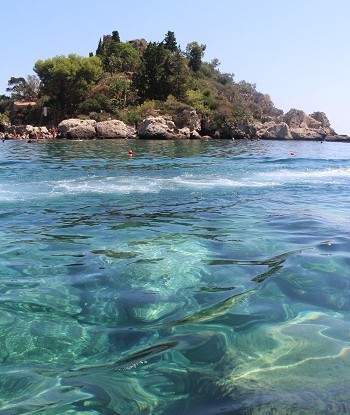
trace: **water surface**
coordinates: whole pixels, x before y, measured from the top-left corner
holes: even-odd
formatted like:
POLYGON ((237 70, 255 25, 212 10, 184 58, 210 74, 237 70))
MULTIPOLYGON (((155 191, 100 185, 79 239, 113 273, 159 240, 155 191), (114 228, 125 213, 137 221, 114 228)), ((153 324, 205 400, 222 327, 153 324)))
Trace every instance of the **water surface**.
POLYGON ((100 414, 104 415, 247 414, 329 414, 350 413, 350 230, 350 145, 341 143, 252 141, 89 141, 71 142, 63 141, 40 143, 2 142, 0 152, 0 414, 100 414))

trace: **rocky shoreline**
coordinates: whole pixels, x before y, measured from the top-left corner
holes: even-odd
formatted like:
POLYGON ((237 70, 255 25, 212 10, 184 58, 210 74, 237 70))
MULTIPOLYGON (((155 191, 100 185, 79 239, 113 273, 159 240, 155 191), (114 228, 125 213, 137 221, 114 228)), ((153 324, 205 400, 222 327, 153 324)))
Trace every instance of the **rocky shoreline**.
POLYGON ((210 139, 235 139, 264 140, 302 140, 317 141, 350 142, 350 137, 346 135, 339 135, 331 127, 327 116, 322 112, 315 112, 309 115, 300 110, 292 109, 287 113, 274 118, 270 117, 258 122, 243 122, 215 128, 208 120, 203 119, 194 111, 186 110, 183 115, 184 123, 180 129, 169 116, 149 116, 140 123, 137 128, 129 126, 122 121, 116 119, 98 122, 94 120, 71 119, 63 120, 57 127, 57 137, 52 137, 46 127, 40 127, 26 126, 24 136, 30 139, 37 138, 48 139, 61 138, 75 140, 110 139, 154 139, 163 140, 210 139))
POLYGON ((70 139, 114 139, 118 138, 127 139, 133 138, 144 139, 162 139, 166 140, 179 139, 245 139, 294 140, 331 141, 350 142, 350 136, 337 134, 331 127, 327 116, 322 112, 315 112, 309 115, 300 110, 292 110, 275 118, 269 117, 260 122, 242 122, 238 124, 226 125, 220 128, 216 128, 197 114, 194 110, 190 111, 186 110, 183 115, 184 123, 180 129, 169 116, 150 116, 144 119, 137 128, 131 127, 119 120, 113 120, 98 122, 91 120, 70 119, 62 121, 58 126, 60 136, 70 139))

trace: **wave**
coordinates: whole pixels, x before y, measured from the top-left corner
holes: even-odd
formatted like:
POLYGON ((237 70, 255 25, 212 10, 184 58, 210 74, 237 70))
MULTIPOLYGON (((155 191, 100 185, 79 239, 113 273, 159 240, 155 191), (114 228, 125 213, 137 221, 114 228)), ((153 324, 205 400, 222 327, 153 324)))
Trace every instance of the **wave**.
POLYGON ((261 180, 269 182, 273 180, 275 184, 276 183, 283 184, 287 184, 291 182, 298 184, 312 183, 329 184, 337 182, 339 183, 350 178, 350 167, 348 168, 339 168, 315 169, 297 170, 279 169, 274 171, 264 172, 260 172, 258 175, 261 180))
POLYGON ((18 201, 32 199, 41 199, 86 193, 119 194, 124 195, 136 193, 158 193, 162 191, 177 191, 185 189, 203 191, 208 190, 271 187, 287 185, 309 184, 318 185, 348 183, 350 176, 350 167, 348 168, 332 168, 320 170, 316 169, 302 170, 281 169, 275 170, 253 172, 245 172, 239 177, 229 177, 223 178, 216 175, 191 175, 187 174, 166 178, 138 176, 130 177, 102 177, 94 176, 75 179, 59 180, 25 183, 7 183, 0 186, 0 201, 18 201))

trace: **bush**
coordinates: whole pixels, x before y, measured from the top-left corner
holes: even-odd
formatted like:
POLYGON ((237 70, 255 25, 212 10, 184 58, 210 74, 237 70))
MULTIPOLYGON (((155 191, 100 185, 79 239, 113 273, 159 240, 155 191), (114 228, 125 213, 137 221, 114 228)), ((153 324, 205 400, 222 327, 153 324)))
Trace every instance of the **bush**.
POLYGON ((93 97, 88 98, 81 103, 78 107, 78 113, 87 115, 91 112, 102 112, 100 111, 110 112, 111 108, 110 109, 110 104, 108 99, 105 95, 101 94, 97 94, 93 97))
POLYGON ((10 125, 10 119, 7 114, 3 113, 0 113, 0 123, 6 125, 10 125))

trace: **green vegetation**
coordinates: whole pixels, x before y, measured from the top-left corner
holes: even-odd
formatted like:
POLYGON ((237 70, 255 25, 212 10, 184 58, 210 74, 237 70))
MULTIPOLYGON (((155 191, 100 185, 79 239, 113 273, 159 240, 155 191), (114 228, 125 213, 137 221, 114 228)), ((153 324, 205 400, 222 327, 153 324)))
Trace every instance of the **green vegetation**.
POLYGON ((202 119, 203 133, 209 134, 218 130, 223 137, 226 128, 230 125, 244 121, 260 120, 264 117, 277 115, 282 112, 275 108, 269 96, 257 92, 255 85, 243 81, 236 84, 233 73, 222 73, 218 68, 221 62, 216 58, 210 62, 203 61, 206 46, 194 41, 188 44, 183 52, 178 45, 174 32, 168 31, 161 42, 146 42, 143 38, 122 43, 118 31, 113 31, 111 35, 105 35, 98 43, 95 55, 91 52, 87 58, 72 54, 67 57, 58 56, 45 60, 38 60, 34 66, 35 75, 17 78, 13 77, 9 80, 7 91, 11 96, 0 96, 0 120, 11 120, 12 109, 14 101, 37 101, 35 105, 25 115, 24 122, 35 124, 58 124, 62 119, 71 117, 92 118, 98 120, 117 118, 135 126, 147 115, 165 114, 170 115, 179 127, 183 122, 183 109, 195 109, 202 119), (48 107, 48 115, 43 119, 43 108, 48 107))
POLYGON ((41 91, 42 95, 47 97, 47 104, 53 111, 56 118, 61 119, 74 116, 80 103, 85 99, 93 86, 102 76, 103 72, 102 64, 100 58, 94 57, 83 58, 73 54, 67 57, 59 56, 44 61, 40 60, 35 63, 34 69, 41 81, 41 91))

